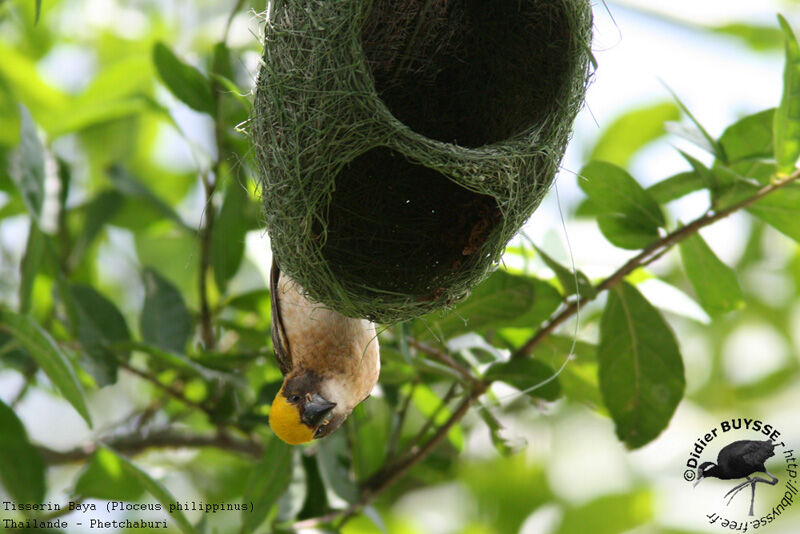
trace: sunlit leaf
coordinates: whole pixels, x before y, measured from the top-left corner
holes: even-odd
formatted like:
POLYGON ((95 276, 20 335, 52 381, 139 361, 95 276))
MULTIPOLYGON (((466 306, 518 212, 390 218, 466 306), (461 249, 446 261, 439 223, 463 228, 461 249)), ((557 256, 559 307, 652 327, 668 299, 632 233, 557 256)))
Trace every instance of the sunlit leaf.
POLYGON ((12 158, 9 175, 16 185, 25 202, 27 208, 33 219, 38 221, 41 215, 44 199, 45 165, 45 158, 44 149, 36 131, 36 127, 30 114, 25 106, 20 106, 21 126, 20 143, 12 158))
POLYGON ((555 274, 565 291, 565 296, 576 294, 585 297, 593 298, 596 294, 596 290, 585 274, 580 271, 574 272, 557 262, 538 247, 536 247, 537 252, 545 263, 555 274))
POLYGON ((198 111, 214 115, 215 111, 215 106, 209 81, 201 72, 194 67, 182 61, 163 43, 159 42, 155 44, 153 51, 153 59, 160 78, 176 97, 190 107, 198 111))
POLYGON ((40 453, 29 441, 24 426, 12 409, 0 401, 0 450, 0 481, 7 493, 19 503, 34 504, 41 503, 45 496, 45 466, 40 453))
POLYGON ((500 454, 504 456, 509 456, 517 453, 524 449, 527 444, 526 440, 523 438, 516 439, 509 436, 509 432, 491 412, 488 406, 482 405, 477 410, 478 414, 486 424, 490 432, 492 443, 500 454))
POLYGON ((704 189, 707 185, 706 181, 694 171, 687 171, 669 177, 647 188, 647 192, 660 204, 665 204, 697 191, 704 189))
POLYGON ((728 161, 727 156, 723 148, 707 131, 703 126, 695 117, 692 113, 678 97, 676 93, 669 88, 665 86, 683 112, 689 119, 696 129, 696 132, 700 134, 702 141, 698 140, 698 146, 702 146, 703 142, 707 144, 709 150, 715 157, 723 163, 727 163, 728 161))
POLYGON ((773 192, 751 205, 747 210, 797 242, 800 242, 800 219, 798 215, 800 203, 800 187, 785 187, 773 192))
POLYGON ((256 531, 277 501, 280 496, 289 485, 292 477, 292 447, 273 436, 267 443, 261 459, 253 470, 243 495, 244 502, 253 504, 253 508, 243 511, 242 517, 241 534, 248 534, 256 531))
POLYGON ((485 281, 474 289, 471 295, 465 301, 454 307, 452 311, 442 317, 432 314, 415 323, 413 328, 415 337, 428 338, 441 335, 444 339, 469 331, 478 331, 495 326, 528 326, 537 325, 549 317, 562 301, 561 296, 553 286, 542 281, 497 270, 485 281))
POLYGON ((639 226, 636 222, 622 215, 612 214, 604 214, 597 217, 598 226, 604 236, 614 245, 624 249, 637 250, 647 247, 658 239, 660 234, 657 229, 650 226, 639 226))
POLYGON ((160 348, 178 353, 183 353, 186 345, 193 332, 194 326, 193 318, 186 306, 180 291, 173 285, 152 269, 144 269, 143 278, 145 289, 145 299, 140 322, 142 336, 145 341, 160 348))
POLYGON ((618 437, 630 448, 638 448, 650 442, 664 430, 682 397, 685 385, 683 362, 676 339, 670 327, 656 309, 630 284, 624 282, 610 291, 607 304, 601 320, 598 353, 600 386, 604 401, 614 420, 618 437))
POLYGON ((593 204, 602 213, 598 217, 598 224, 605 237, 614 244, 621 247, 635 249, 644 247, 659 237, 658 228, 665 226, 665 219, 657 202, 634 178, 623 169, 607 162, 592 161, 580 171, 579 186, 589 197, 593 204))
POLYGON ((604 495, 581 506, 567 509, 565 513, 557 534, 574 534, 588 532, 595 534, 615 534, 632 530, 651 521, 653 514, 652 498, 648 492, 641 491, 633 494, 604 495))
MULTIPOLYGON (((126 475, 133 478, 162 505, 165 515, 169 507, 178 501, 175 498, 164 486, 153 478, 139 467, 126 458, 109 450, 118 460, 126 475)), ((194 534, 195 531, 191 524, 181 510, 173 510, 168 515, 169 519, 175 521, 179 529, 185 534, 194 534)))
POLYGON ((95 452, 78 477, 74 490, 74 494, 88 498, 111 500, 138 501, 145 489, 140 482, 137 476, 131 474, 130 470, 126 468, 119 456, 105 448, 101 447, 95 452))
POLYGON ((277 519, 282 522, 293 520, 301 510, 308 494, 308 488, 306 471, 301 460, 302 453, 299 448, 294 448, 290 463, 292 467, 291 478, 290 482, 277 503, 278 508, 277 519))
POLYGON ((20 315, 4 309, 0 308, 0 328, 15 338, 26 351, 31 355, 53 384, 91 427, 91 420, 85 400, 83 390, 70 363, 50 335, 28 316, 20 315))
POLYGON ((678 120, 681 112, 673 102, 661 102, 629 111, 616 119, 602 132, 590 155, 587 159, 607 161, 625 168, 635 153, 648 144, 666 133, 664 126, 665 122, 678 120))
POLYGON ((517 358, 507 361, 494 363, 489 367, 484 375, 485 379, 493 381, 501 381, 511 385, 530 396, 551 401, 556 400, 560 395, 561 391, 558 379, 555 375, 555 369, 540 361, 526 358, 517 358))
POLYGON ((785 37, 785 66, 783 80, 783 92, 780 104, 775 114, 774 121, 774 154, 780 172, 789 173, 793 171, 800 155, 800 47, 794 33, 785 18, 779 14, 778 18, 785 37))
POLYGON ((34 282, 42 266, 42 262, 45 251, 46 244, 45 237, 34 222, 31 222, 24 255, 22 261, 20 271, 19 300, 19 312, 25 314, 31 310, 31 300, 34 282))
POLYGON ((759 51, 766 51, 778 49, 783 43, 783 34, 773 26, 761 25, 750 23, 734 22, 717 26, 710 28, 714 32, 735 37, 741 40, 754 50, 759 51))
POLYGON ((739 285, 735 272, 718 258, 699 234, 695 234, 680 243, 679 250, 686 273, 704 310, 713 318, 744 307, 744 296, 739 285))

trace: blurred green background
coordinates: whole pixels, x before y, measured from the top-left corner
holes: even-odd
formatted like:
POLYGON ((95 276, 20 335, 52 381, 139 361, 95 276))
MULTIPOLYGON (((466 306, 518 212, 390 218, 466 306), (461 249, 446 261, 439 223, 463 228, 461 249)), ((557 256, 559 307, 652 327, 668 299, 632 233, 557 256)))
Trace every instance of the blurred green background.
MULTIPOLYGON (((557 184, 520 238, 512 241, 500 269, 454 311, 381 329, 383 372, 379 388, 335 436, 304 448, 287 449, 273 439, 266 425, 269 404, 281 381, 269 337, 269 240, 263 229, 246 128, 259 57, 264 1, 144 0, 0 0, 0 483, 1 501, 97 504, 91 514, 0 510, 0 519, 48 518, 69 521, 63 532, 87 532, 82 517, 169 520, 169 532, 264 532, 313 523, 321 531, 416 533, 673 533, 718 532, 704 517, 711 509, 744 519, 746 495, 726 508, 721 496, 735 483, 708 480, 693 490, 682 476, 693 441, 726 418, 755 417, 777 426, 800 453, 800 190, 795 183, 758 209, 737 213, 700 232, 705 241, 691 240, 626 278, 651 304, 657 324, 641 327, 655 337, 673 329, 685 370, 652 368, 646 385, 666 400, 647 410, 647 421, 626 422, 617 409, 627 384, 600 379, 610 360, 602 341, 617 329, 603 294, 539 345, 521 370, 501 366, 570 295, 572 264, 596 284, 655 239, 767 186, 782 162, 773 137, 773 111, 784 92, 784 36, 774 15, 781 11, 795 29, 800 22, 800 3, 792 1, 614 2, 595 4, 597 71, 557 184), (444 351, 477 377, 496 364, 499 378, 435 449, 354 517, 324 519, 364 497, 358 484, 384 473, 431 438, 470 390, 462 377, 436 359, 444 351), (664 222, 633 233, 624 207, 610 215, 603 207, 609 197, 585 184, 609 180, 627 168, 640 186, 619 182, 664 213, 664 222), (106 512, 107 501, 254 504, 257 512, 106 512), (571 351, 575 355, 555 382, 520 395, 559 369, 571 351), (621 216, 620 226, 597 225, 603 216, 621 216)), ((782 485, 757 487, 757 517, 781 497, 786 472, 775 458, 767 464, 782 485)), ((800 530, 800 504, 765 528, 777 534, 800 530)), ((662 356, 669 339, 646 362, 662 356)), ((800 85, 789 73, 789 89, 800 85)))

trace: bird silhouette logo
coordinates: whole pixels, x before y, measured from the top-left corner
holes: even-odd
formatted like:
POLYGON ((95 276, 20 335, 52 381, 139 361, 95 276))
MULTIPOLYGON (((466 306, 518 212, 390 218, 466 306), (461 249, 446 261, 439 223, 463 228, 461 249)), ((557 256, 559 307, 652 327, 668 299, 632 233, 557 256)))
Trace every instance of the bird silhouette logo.
POLYGON ((760 482, 773 486, 778 483, 778 478, 769 473, 764 465, 766 460, 774 455, 774 444, 770 439, 762 441, 752 440, 741 440, 733 442, 722 448, 718 454, 716 463, 712 462, 704 462, 697 467, 697 480, 692 487, 696 487, 703 479, 712 477, 724 480, 747 479, 727 492, 723 498, 728 498, 728 506, 735 496, 749 485, 751 489, 749 516, 754 516, 755 485, 760 482), (763 473, 770 477, 770 481, 754 474, 763 473))

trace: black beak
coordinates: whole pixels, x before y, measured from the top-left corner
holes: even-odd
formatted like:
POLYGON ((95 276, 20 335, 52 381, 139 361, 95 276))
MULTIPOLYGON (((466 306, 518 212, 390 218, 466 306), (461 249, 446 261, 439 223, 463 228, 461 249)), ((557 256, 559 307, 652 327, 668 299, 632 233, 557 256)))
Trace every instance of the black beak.
POLYGON ((317 393, 309 400, 305 404, 303 414, 301 419, 303 423, 313 428, 319 426, 330 414, 337 404, 328 401, 317 393))

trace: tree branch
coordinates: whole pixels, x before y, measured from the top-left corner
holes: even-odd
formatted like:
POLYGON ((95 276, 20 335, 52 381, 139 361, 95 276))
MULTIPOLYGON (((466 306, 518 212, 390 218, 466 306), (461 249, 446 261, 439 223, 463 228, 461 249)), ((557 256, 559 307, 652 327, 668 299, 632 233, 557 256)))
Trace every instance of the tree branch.
POLYGON ((745 199, 722 210, 714 212, 709 212, 690 223, 670 233, 637 254, 611 275, 596 286, 596 294, 592 296, 583 296, 567 305, 549 319, 525 344, 512 354, 512 358, 519 358, 528 356, 536 346, 540 343, 560 325, 576 313, 578 309, 593 300, 601 293, 617 285, 629 274, 639 268, 647 265, 659 258, 672 247, 676 244, 695 234, 701 229, 746 208, 775 191, 796 181, 800 178, 800 169, 785 178, 779 179, 760 189, 752 196, 745 199))
POLYGON ((91 443, 66 451, 58 451, 43 447, 38 448, 45 462, 49 465, 60 465, 82 461, 88 458, 102 445, 106 445, 114 450, 127 455, 134 455, 153 448, 199 448, 210 447, 239 453, 259 459, 263 451, 261 445, 255 442, 235 439, 224 433, 209 436, 199 435, 189 435, 167 430, 144 436, 138 434, 121 436, 110 440, 98 443, 91 443))
POLYGON ((466 414, 474 402, 485 392, 488 385, 483 383, 478 383, 470 394, 464 397, 458 407, 447 421, 437 429, 436 433, 422 446, 404 459, 380 471, 367 480, 363 487, 362 496, 360 500, 344 510, 339 510, 319 517, 302 520, 293 524, 294 529, 313 528, 322 525, 341 517, 345 519, 352 517, 362 509, 367 506, 386 489, 403 476, 414 466, 428 456, 445 437, 451 428, 459 422, 466 414))

